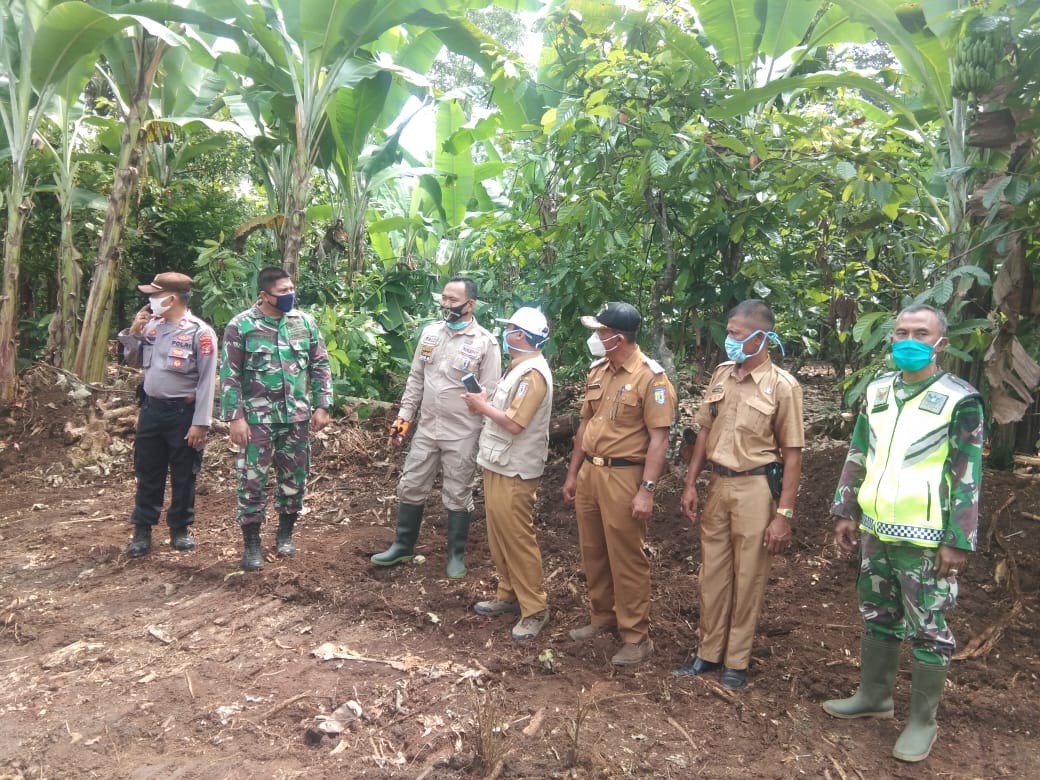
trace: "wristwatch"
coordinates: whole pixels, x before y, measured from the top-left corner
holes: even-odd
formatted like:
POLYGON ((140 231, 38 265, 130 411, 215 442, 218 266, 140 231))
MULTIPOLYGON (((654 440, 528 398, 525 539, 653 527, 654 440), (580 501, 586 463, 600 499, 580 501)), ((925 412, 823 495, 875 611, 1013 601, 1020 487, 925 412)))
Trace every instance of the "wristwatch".
POLYGON ((776 508, 776 515, 781 515, 789 519, 793 518, 794 514, 794 510, 790 508, 776 508))
POLYGON ((652 481, 642 480, 640 484, 641 487, 645 488, 648 492, 653 493, 656 488, 656 483, 652 481))

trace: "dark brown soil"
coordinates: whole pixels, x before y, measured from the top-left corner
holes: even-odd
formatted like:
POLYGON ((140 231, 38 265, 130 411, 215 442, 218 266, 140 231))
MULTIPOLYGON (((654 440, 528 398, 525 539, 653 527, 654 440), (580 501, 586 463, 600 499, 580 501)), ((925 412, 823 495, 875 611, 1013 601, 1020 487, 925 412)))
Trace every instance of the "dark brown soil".
MULTIPOLYGON (((445 580, 444 513, 437 495, 431 498, 419 545, 426 562, 376 570, 367 559, 391 540, 400 454, 386 452, 380 432, 341 419, 318 438, 307 513, 301 520, 294 559, 270 558, 261 573, 240 573, 241 543, 234 515, 234 478, 227 436, 212 435, 200 484, 196 552, 174 553, 160 527, 152 555, 133 561, 124 556, 135 479, 125 446, 93 473, 71 467, 61 431, 66 421, 82 426, 85 411, 68 403, 63 389, 37 388, 0 418, 0 778, 688 778, 1040 777, 1037 592, 1040 575, 1040 482, 1035 476, 986 473, 979 550, 963 575, 960 604, 949 616, 961 647, 940 712, 940 737, 930 759, 915 767, 889 757, 909 703, 908 649, 897 687, 895 720, 838 722, 821 711, 820 701, 851 692, 856 686, 860 625, 853 586, 856 565, 832 545, 827 508, 846 447, 841 441, 814 439, 806 453, 794 547, 775 561, 747 689, 733 694, 709 677, 677 680, 670 674, 696 646, 699 539, 678 511, 680 471, 663 479, 649 540, 653 569, 653 659, 631 672, 612 668, 613 639, 582 646, 567 639, 567 630, 587 622, 587 608, 572 509, 559 498, 567 452, 555 452, 540 492, 537 518, 553 621, 534 644, 510 640, 510 618, 485 619, 470 606, 495 590, 479 501, 468 552, 468 578, 445 580)), ((266 548, 274 542, 271 522, 264 529, 266 548)))

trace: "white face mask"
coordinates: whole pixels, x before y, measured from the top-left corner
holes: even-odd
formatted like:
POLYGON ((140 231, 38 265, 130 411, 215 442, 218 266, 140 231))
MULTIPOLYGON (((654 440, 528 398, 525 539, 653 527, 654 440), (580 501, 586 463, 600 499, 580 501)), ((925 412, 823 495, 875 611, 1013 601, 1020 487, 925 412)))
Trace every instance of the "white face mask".
POLYGON ((596 358, 604 357, 606 354, 605 346, 599 337, 598 333, 593 332, 587 340, 587 345, 590 352, 596 358))
POLYGON ((150 297, 149 300, 151 310, 155 316, 161 316, 172 307, 172 296, 167 295, 160 297, 150 297), (171 299, 170 303, 166 304, 162 303, 167 299, 171 299))

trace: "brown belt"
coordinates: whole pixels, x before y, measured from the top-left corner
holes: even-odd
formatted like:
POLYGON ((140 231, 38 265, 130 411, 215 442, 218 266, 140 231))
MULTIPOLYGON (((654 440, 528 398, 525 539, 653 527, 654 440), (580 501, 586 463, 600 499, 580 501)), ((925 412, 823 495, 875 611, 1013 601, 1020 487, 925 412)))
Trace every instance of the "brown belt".
POLYGON ((584 454, 584 460, 597 466, 616 467, 631 467, 644 465, 642 461, 637 461, 621 458, 606 458, 584 454))

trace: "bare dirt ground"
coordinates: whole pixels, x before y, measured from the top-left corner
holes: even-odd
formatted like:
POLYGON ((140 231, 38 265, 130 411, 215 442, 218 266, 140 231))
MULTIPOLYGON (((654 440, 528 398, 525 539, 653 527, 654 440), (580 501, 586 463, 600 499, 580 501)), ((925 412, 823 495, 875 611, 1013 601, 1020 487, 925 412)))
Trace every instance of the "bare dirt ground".
MULTIPOLYGON (((470 606, 495 590, 479 499, 468 552, 468 578, 445 580, 444 513, 437 495, 430 500, 419 546, 426 562, 380 570, 367 562, 391 540, 400 456, 384 450, 381 428, 339 420, 317 440, 308 513, 300 520, 297 557, 269 560, 261 573, 241 574, 231 455, 225 435, 212 435, 200 484, 195 552, 173 553, 160 526, 152 555, 132 561, 124 555, 134 484, 128 434, 103 439, 93 466, 72 466, 91 447, 70 448, 64 425, 82 426, 87 418, 55 374, 35 376, 18 407, 0 414, 0 778, 688 778, 1039 777, 1040 773, 1037 588, 1040 577, 1040 483, 1036 476, 986 473, 979 550, 962 576, 961 602, 950 618, 962 648, 940 711, 940 738, 930 758, 917 767, 896 763, 889 754, 907 711, 909 651, 897 687, 897 717, 886 721, 836 721, 822 712, 819 702, 855 689, 860 629, 853 586, 856 565, 831 545, 827 508, 844 454, 844 442, 816 437, 806 452, 794 548, 775 561, 747 689, 731 694, 712 677, 676 680, 670 674, 696 646, 699 539, 678 512, 680 469, 663 480, 648 543, 653 566, 653 636, 658 651, 647 665, 623 672, 609 665, 613 639, 582 646, 567 639, 567 630, 587 622, 586 602, 572 509, 559 499, 567 452, 555 452, 541 488, 537 519, 554 622, 536 642, 516 643, 509 638, 510 618, 480 618, 470 606)), ((833 379, 807 387, 808 407, 834 402, 833 379)), ((266 548, 273 544, 274 523, 264 530, 266 548)))

